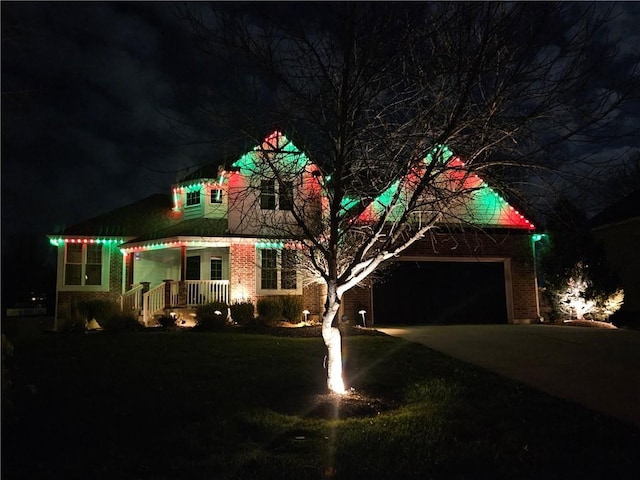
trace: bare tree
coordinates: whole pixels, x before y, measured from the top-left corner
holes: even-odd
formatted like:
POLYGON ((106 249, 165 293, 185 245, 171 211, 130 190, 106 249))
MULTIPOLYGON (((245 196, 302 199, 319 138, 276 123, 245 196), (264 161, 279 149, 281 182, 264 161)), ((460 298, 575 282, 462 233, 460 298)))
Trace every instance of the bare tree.
POLYGON ((221 64, 221 85, 213 91, 210 113, 221 133, 234 132, 260 141, 263 134, 278 126, 301 151, 285 151, 292 146, 279 135, 262 148, 263 162, 252 171, 258 183, 243 188, 266 188, 262 181, 273 181, 282 188, 295 178, 313 185, 317 196, 291 206, 287 214, 272 217, 271 231, 301 237, 309 266, 328 288, 321 331, 328 350, 328 388, 334 392, 343 392, 339 330, 332 325, 343 295, 383 264, 429 233, 436 224, 471 222, 465 202, 477 184, 469 181, 477 174, 503 189, 522 178, 521 168, 555 168, 551 148, 578 135, 603 134, 612 113, 631 95, 637 93, 638 63, 614 84, 606 84, 596 73, 616 57, 598 41, 606 34, 606 15, 594 5, 534 3, 453 3, 403 4, 346 2, 303 6, 299 4, 229 5, 205 11, 186 8, 182 13, 200 45, 221 64), (325 204, 316 216, 308 214, 318 202, 325 204), (297 161, 283 161, 288 156, 297 155, 297 161))

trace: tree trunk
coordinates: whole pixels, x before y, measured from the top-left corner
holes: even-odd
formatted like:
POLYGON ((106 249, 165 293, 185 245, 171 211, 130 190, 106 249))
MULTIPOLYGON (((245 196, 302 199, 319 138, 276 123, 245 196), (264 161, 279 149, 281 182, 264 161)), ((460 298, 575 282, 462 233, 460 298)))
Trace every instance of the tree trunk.
POLYGON ((337 295, 335 283, 329 282, 328 286, 327 297, 322 322, 322 336, 327 349, 327 384, 328 388, 331 393, 343 394, 345 390, 342 374, 341 337, 339 329, 332 326, 333 321, 340 307, 340 300, 337 295))

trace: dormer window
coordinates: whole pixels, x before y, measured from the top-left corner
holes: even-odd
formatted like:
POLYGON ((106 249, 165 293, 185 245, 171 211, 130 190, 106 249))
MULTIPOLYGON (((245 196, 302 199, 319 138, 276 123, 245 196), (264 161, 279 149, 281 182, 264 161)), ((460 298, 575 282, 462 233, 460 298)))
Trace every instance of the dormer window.
POLYGON ((218 204, 222 203, 222 190, 218 189, 212 189, 210 192, 210 203, 213 204, 218 204))
POLYGON ((187 192, 186 197, 186 206, 200 205, 200 191, 198 190, 194 190, 196 191, 191 191, 187 192))

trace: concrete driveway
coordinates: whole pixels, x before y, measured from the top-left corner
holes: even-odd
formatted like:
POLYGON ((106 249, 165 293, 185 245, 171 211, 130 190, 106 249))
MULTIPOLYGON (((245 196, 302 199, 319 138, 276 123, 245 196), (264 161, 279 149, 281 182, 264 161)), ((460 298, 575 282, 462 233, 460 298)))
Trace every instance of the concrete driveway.
POLYGON ((592 409, 640 426, 640 331, 558 326, 552 325, 469 325, 465 326, 432 326, 376 327, 379 331, 415 342, 459 359, 493 371, 553 395, 573 401, 592 409))

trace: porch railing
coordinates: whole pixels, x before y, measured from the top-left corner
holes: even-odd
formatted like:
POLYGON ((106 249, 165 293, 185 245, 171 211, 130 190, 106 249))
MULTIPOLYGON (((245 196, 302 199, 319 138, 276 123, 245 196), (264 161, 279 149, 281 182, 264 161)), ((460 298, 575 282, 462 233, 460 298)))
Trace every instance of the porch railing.
POLYGON ((145 326, 150 326, 154 314, 164 309, 165 307, 165 283, 163 282, 143 294, 143 321, 145 326))
POLYGON ((218 301, 228 303, 229 299, 229 280, 185 280, 186 288, 186 303, 188 307, 196 306, 218 301))
POLYGON ((129 290, 121 295, 121 310, 124 312, 135 312, 136 317, 142 309, 143 285, 138 283, 129 290))
POLYGON ((173 281, 163 282, 143 293, 143 285, 138 285, 121 296, 121 304, 123 311, 134 311, 141 312, 144 325, 150 327, 154 316, 166 308, 175 307, 192 307, 218 301, 229 303, 229 280, 189 280, 183 282, 173 281))

